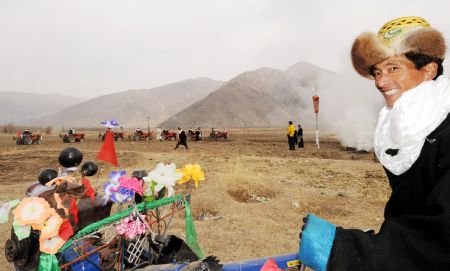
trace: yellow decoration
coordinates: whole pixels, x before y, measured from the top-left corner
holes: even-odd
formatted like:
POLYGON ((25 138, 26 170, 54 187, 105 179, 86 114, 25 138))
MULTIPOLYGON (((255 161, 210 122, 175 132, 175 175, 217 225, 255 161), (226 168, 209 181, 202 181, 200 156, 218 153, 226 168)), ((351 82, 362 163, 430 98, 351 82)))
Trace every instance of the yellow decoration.
POLYGON ((191 176, 195 183, 195 188, 197 188, 199 183, 199 181, 201 181, 205 180, 204 173, 204 172, 198 164, 194 164, 191 172, 191 176))
POLYGON ((380 29, 378 33, 378 38, 382 41, 385 46, 391 46, 395 41, 404 36, 408 33, 419 28, 432 27, 424 18, 413 16, 408 17, 401 17, 390 21, 383 25, 380 29))
POLYGON ((195 188, 198 188, 199 181, 201 181, 205 180, 204 173, 205 172, 201 169, 200 165, 196 164, 192 165, 193 164, 188 164, 182 169, 177 171, 180 173, 183 173, 183 177, 178 181, 178 184, 182 184, 187 182, 192 179, 193 180, 195 184, 195 188))

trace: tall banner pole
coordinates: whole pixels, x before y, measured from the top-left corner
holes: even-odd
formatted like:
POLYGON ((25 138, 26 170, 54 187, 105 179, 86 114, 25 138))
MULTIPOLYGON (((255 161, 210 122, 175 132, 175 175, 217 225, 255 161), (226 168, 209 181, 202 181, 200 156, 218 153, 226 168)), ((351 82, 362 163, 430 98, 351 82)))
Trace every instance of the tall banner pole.
POLYGON ((318 92, 317 81, 316 83, 315 81, 313 90, 314 88, 313 102, 314 110, 316 117, 316 143, 317 149, 320 149, 319 136, 318 116, 319 108, 319 102, 320 98, 318 94, 318 92))
POLYGON ((319 136, 318 121, 318 113, 316 113, 316 143, 317 149, 320 149, 319 136))

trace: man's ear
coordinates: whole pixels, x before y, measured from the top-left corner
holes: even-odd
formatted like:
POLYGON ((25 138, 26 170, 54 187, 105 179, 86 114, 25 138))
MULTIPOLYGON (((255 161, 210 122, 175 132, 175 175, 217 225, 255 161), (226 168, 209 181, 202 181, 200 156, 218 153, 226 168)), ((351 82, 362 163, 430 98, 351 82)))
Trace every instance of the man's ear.
POLYGON ((432 80, 436 77, 438 68, 438 64, 434 62, 431 62, 429 63, 422 68, 426 71, 425 76, 425 80, 432 80))

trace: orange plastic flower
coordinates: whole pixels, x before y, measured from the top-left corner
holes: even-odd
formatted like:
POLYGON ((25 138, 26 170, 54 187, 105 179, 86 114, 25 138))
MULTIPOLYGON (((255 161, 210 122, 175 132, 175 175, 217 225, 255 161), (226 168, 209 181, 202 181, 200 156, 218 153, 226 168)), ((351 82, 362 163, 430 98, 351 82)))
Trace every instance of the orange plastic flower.
POLYGON ((51 216, 41 225, 37 225, 37 228, 33 228, 41 231, 40 236, 41 239, 50 238, 56 236, 58 236, 59 230, 60 227, 63 222, 63 219, 58 215, 54 209, 52 209, 51 216))
POLYGON ((34 197, 24 198, 13 212, 13 213, 18 224, 22 226, 27 225, 33 224, 42 225, 47 218, 51 215, 51 209, 47 201, 42 198, 34 197))
POLYGON ((58 236, 54 236, 56 237, 46 238, 40 238, 40 251, 45 253, 52 254, 56 254, 60 248, 64 245, 65 241, 61 238, 58 236))

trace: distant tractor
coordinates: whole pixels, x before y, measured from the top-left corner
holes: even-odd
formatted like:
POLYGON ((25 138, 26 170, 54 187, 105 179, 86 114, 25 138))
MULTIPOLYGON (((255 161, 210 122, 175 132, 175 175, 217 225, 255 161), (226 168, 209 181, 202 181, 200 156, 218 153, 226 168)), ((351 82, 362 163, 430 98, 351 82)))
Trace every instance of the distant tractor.
POLYGON ((41 144, 42 142, 42 136, 39 134, 34 134, 29 131, 30 130, 25 130, 22 132, 17 132, 15 139, 16 143, 16 145, 22 145, 41 144))
POLYGON ((175 141, 177 138, 177 133, 175 132, 171 132, 167 129, 163 129, 162 133, 161 134, 162 139, 165 140, 171 140, 175 141))
POLYGON ((61 136, 63 141, 65 143, 84 142, 85 140, 85 133, 76 133, 74 129, 69 129, 68 133, 63 135, 60 134, 60 138, 61 136))
POLYGON ((192 141, 198 141, 202 140, 202 135, 201 130, 202 129, 199 128, 195 129, 195 131, 191 129, 188 130, 188 139, 192 141))
MULTIPOLYGON (((124 137, 124 133, 122 132, 111 132, 112 134, 113 139, 116 141, 123 141, 124 137)), ((99 133, 99 137, 103 142, 105 139, 106 133, 99 133)))
POLYGON ((219 131, 214 128, 213 127, 209 137, 210 140, 228 140, 229 138, 229 134, 227 130, 226 129, 223 131, 219 131))
POLYGON ((153 132, 149 131, 150 132, 143 132, 142 130, 138 129, 136 129, 133 135, 129 135, 129 139, 131 139, 135 141, 145 140, 148 141, 154 138, 154 136, 153 132))

